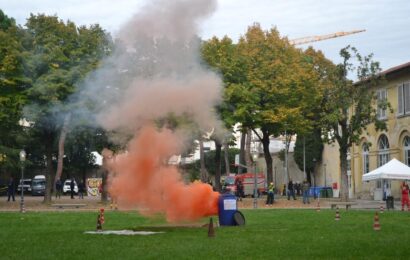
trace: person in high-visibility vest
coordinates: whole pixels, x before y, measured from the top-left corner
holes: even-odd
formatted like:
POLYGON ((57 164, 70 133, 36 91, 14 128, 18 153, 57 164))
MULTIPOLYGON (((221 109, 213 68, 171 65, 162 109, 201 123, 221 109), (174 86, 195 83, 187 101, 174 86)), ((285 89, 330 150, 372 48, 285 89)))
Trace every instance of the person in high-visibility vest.
POLYGON ((274 200, 274 187, 273 182, 271 182, 268 187, 268 192, 266 204, 268 206, 273 204, 274 200))

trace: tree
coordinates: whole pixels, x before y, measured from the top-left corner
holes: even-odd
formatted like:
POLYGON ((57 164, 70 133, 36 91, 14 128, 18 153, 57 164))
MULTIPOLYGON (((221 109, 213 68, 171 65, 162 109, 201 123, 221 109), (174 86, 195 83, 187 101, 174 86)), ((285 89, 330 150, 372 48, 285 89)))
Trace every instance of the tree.
POLYGON ((320 125, 325 100, 323 97, 323 93, 332 85, 334 72, 337 66, 325 57, 321 51, 317 51, 310 47, 304 51, 304 60, 306 65, 311 66, 316 75, 317 81, 316 85, 317 93, 310 105, 310 109, 303 112, 303 116, 307 118, 311 123, 311 127, 306 129, 300 129, 297 133, 297 139, 295 145, 294 158, 299 168, 303 171, 305 166, 307 177, 309 182, 312 183, 311 174, 314 170, 316 163, 322 161, 323 141, 321 135, 322 130, 320 125), (303 157, 303 150, 305 147, 305 161, 303 157), (316 162, 313 163, 314 158, 316 162))
POLYGON ((321 161, 322 157, 323 147, 323 142, 321 136, 321 129, 316 129, 311 132, 304 135, 298 135, 295 145, 294 152, 294 159, 300 170, 306 170, 307 180, 313 184, 312 180, 311 175, 314 171, 315 165, 315 161, 321 161), (305 159, 304 156, 304 151, 305 153, 305 159))
POLYGON ((0 9, 0 134, 0 173, 2 169, 13 170, 17 168, 19 160, 18 157, 19 152, 22 147, 21 140, 23 134, 22 127, 19 123, 22 113, 22 108, 26 99, 25 94, 25 90, 27 86, 27 80, 24 76, 24 64, 22 52, 21 36, 22 29, 16 25, 15 20, 5 15, 0 9))
POLYGON ((56 142, 65 118, 70 114, 69 97, 77 90, 79 85, 88 73, 97 67, 101 59, 109 54, 110 41, 103 29, 97 25, 76 27, 74 23, 69 21, 65 23, 55 16, 37 15, 32 14, 25 24, 27 28, 24 41, 25 55, 27 62, 27 76, 32 80, 27 92, 30 101, 25 110, 25 115, 33 124, 31 130, 38 138, 38 142, 44 145, 43 151, 46 157, 47 172, 46 177, 47 182, 45 202, 51 202, 51 187, 54 180, 54 166, 53 157, 56 153, 56 142))
POLYGON ((321 117, 321 122, 324 127, 323 135, 329 142, 336 141, 339 145, 339 154, 341 174, 341 198, 347 202, 348 198, 347 154, 352 144, 358 143, 361 135, 366 128, 373 125, 377 130, 386 129, 386 125, 384 121, 379 120, 377 116, 377 107, 385 109, 390 105, 382 100, 378 100, 374 92, 374 87, 380 84, 383 79, 380 75, 380 71, 379 63, 372 60, 372 54, 363 57, 354 47, 347 46, 340 51, 340 55, 343 59, 342 63, 338 64, 333 77, 333 84, 325 90, 324 95, 323 111, 321 117), (354 73, 358 81, 355 83, 348 78, 350 73, 354 73), (357 65, 351 63, 355 61, 357 65))
MULTIPOLYGON (((241 73, 241 67, 238 58, 236 48, 229 37, 225 36, 220 41, 218 38, 214 37, 202 44, 201 53, 204 60, 210 68, 221 74, 225 88, 234 83, 240 82, 243 77, 241 73)), ((224 151, 225 165, 228 160, 229 154, 228 156, 229 145, 232 141, 233 138, 231 133, 223 133, 218 131, 211 136, 211 140, 214 140, 216 149, 215 158, 215 165, 216 169, 215 180, 215 184, 216 190, 220 191, 221 189, 220 185, 221 167, 221 156, 222 146, 224 146, 224 151)), ((237 123, 232 115, 233 106, 229 102, 225 95, 224 96, 223 101, 216 108, 219 118, 224 122, 224 126, 230 131, 232 131, 234 124, 237 123)), ((225 169, 227 174, 230 172, 229 163, 225 169)))
POLYGON ((240 39, 237 47, 244 80, 238 84, 230 84, 226 91, 230 103, 235 104, 234 116, 237 121, 242 123, 242 126, 251 128, 263 145, 263 151, 267 167, 267 178, 270 183, 273 179, 272 159, 269 150, 270 137, 286 132, 288 136, 295 133, 300 129, 309 127, 310 121, 303 115, 307 112, 317 93, 315 86, 317 82, 317 78, 311 66, 307 65, 301 52, 289 43, 286 38, 281 38, 278 31, 274 28, 268 31, 263 31, 258 24, 249 27, 247 33, 240 39))
MULTIPOLYGON (((216 150, 212 150, 205 153, 205 164, 208 166, 209 170, 209 175, 212 176, 216 176, 216 166, 215 157, 217 152, 216 150)), ((200 160, 196 160, 196 161, 190 164, 181 165, 181 168, 186 171, 190 176, 192 181, 199 178, 198 172, 200 171, 200 160)), ((235 155, 238 154, 239 150, 235 148, 231 148, 228 150, 229 164, 233 164, 235 160, 235 155)), ((226 165, 224 161, 222 161, 221 166, 221 170, 222 172, 226 171, 226 165)), ((216 188, 216 182, 214 185, 215 185, 216 188)), ((236 170, 238 169, 233 169, 236 170)))

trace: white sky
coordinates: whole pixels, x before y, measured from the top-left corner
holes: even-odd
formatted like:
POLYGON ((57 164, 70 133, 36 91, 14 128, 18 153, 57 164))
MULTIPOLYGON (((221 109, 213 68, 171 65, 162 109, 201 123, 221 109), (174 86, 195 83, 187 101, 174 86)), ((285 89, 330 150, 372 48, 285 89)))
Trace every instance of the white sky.
MULTIPOLYGON (((381 62, 381 68, 386 69, 410 61, 410 1, 405 0, 294 0, 218 0, 218 9, 214 15, 204 22, 200 35, 205 39, 215 35, 219 37, 227 35, 235 40, 246 31, 246 27, 258 21, 265 30, 275 25, 281 34, 291 39, 307 36, 328 34, 340 31, 347 31, 365 29, 366 32, 310 44, 317 49, 322 50, 328 58, 336 62, 340 61, 338 53, 340 49, 349 44, 356 47, 363 54, 374 53, 374 59, 381 62)), ((88 25, 96 22, 115 35, 118 28, 138 10, 147 0, 23 0, 0 0, 0 7, 7 15, 16 19, 18 23, 23 25, 31 13, 57 14, 63 20, 70 19, 78 25, 88 25)))

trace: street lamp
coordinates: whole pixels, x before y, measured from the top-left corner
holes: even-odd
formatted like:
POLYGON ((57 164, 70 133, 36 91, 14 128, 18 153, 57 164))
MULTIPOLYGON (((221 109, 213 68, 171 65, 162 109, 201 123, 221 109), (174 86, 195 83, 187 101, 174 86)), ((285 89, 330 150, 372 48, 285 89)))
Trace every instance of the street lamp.
POLYGON ((23 150, 21 150, 19 154, 19 156, 21 164, 21 178, 20 182, 21 188, 21 196, 20 211, 21 213, 25 213, 24 202, 24 188, 23 184, 24 174, 24 163, 26 159, 26 152, 23 150))
POLYGON ((254 199, 253 206, 255 210, 257 207, 257 175, 256 166, 256 162, 258 158, 258 154, 257 151, 253 151, 255 152, 252 154, 254 165, 254 199))

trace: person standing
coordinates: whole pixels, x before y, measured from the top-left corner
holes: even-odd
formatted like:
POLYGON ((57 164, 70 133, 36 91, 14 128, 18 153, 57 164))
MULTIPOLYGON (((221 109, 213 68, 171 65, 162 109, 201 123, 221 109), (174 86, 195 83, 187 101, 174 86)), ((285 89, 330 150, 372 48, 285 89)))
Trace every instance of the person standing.
POLYGON ((83 181, 81 180, 78 186, 79 198, 80 199, 84 199, 85 186, 83 181))
MULTIPOLYGON (((8 196, 8 200, 6 201, 10 201, 11 196, 12 198, 12 200, 15 201, 15 185, 13 177, 10 177, 8 184, 7 194, 8 196)), ((23 185, 21 185, 22 190, 23 189, 23 185)))
POLYGON ((401 210, 404 211, 404 205, 408 206, 407 207, 407 210, 410 211, 409 204, 409 186, 404 181, 401 186, 402 196, 401 200, 402 208, 401 210))
POLYGON ((309 197, 310 183, 305 179, 302 184, 303 201, 304 204, 308 203, 309 204, 310 204, 309 197))
POLYGON ((273 182, 271 182, 268 187, 268 191, 266 205, 269 206, 273 204, 274 200, 274 186, 273 182))
POLYGON ((243 196, 244 198, 243 194, 244 190, 242 189, 244 189, 243 184, 241 180, 238 180, 236 186, 236 190, 239 201, 242 201, 243 196))
POLYGON ((74 199, 74 192, 75 182, 74 178, 72 178, 70 183, 70 187, 71 199, 74 199))
POLYGON ((56 182, 55 187, 56 192, 56 196, 55 197, 61 198, 62 188, 62 183, 60 179, 59 178, 56 182))
POLYGON ((292 196, 295 201, 296 199, 294 189, 294 185, 292 180, 291 178, 288 184, 288 192, 287 199, 290 200, 290 196, 292 196))

